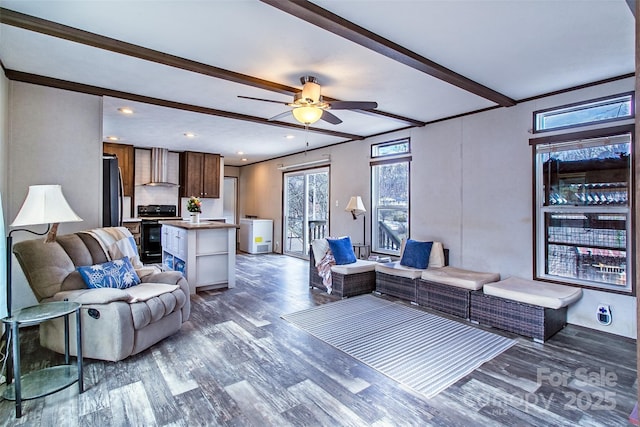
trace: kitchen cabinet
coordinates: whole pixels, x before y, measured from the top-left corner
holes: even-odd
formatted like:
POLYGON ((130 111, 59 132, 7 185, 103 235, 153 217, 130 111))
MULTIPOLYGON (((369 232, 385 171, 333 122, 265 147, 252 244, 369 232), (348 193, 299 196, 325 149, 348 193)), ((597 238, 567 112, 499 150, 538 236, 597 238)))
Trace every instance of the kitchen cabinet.
POLYGON ((235 287, 235 271, 236 225, 209 221, 193 224, 187 221, 162 221, 162 238, 163 268, 181 272, 189 282, 190 290, 192 294, 199 290, 235 287))
POLYGON ((194 196, 202 198, 220 198, 220 156, 216 154, 197 152, 183 152, 180 156, 180 181, 181 197, 189 197, 194 196))
POLYGON ((118 159, 118 165, 121 171, 123 183, 123 196, 133 197, 134 189, 134 172, 135 168, 134 159, 134 148, 132 145, 118 144, 103 142, 103 153, 115 155, 118 159))
POLYGON ((132 219, 130 220, 123 220, 122 225, 130 231, 133 236, 140 253, 141 239, 141 221, 138 219, 132 219))

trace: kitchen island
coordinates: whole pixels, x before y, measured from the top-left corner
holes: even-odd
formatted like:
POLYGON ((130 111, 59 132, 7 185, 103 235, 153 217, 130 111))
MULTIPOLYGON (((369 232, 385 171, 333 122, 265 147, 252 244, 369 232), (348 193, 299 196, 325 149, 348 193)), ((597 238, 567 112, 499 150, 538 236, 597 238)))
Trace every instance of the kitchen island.
POLYGON ((193 295, 198 290, 204 290, 235 287, 235 269, 236 231, 240 226, 216 221, 205 221, 195 224, 187 220, 159 221, 162 226, 161 240, 162 246, 162 260, 165 268, 182 272, 190 286, 190 291, 193 295))

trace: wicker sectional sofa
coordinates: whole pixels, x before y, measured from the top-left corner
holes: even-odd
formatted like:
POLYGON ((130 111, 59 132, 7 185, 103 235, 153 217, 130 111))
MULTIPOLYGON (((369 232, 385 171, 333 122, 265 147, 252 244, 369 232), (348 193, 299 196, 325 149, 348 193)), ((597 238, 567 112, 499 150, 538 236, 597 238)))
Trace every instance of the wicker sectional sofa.
POLYGON ((539 282, 513 277, 501 281, 485 285, 482 291, 473 291, 471 295, 470 318, 472 322, 483 324, 531 338, 539 342, 544 342, 564 327, 567 323, 567 307, 582 297, 582 292, 580 288, 562 285, 539 282))
MULTIPOLYGON (((375 263, 359 259, 349 272, 344 266, 333 266, 331 275, 332 279, 332 294, 341 298, 345 298, 357 295, 374 292, 376 283, 375 263)), ((309 284, 310 288, 316 288, 327 291, 321 277, 319 276, 315 258, 312 247, 310 247, 309 278, 309 284)))

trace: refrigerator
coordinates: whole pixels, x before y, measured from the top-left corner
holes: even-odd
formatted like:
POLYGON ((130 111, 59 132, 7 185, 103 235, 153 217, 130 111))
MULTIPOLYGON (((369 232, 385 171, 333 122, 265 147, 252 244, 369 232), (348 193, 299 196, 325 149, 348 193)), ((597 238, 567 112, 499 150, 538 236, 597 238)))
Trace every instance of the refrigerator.
POLYGON ((272 252, 272 239, 273 221, 269 219, 240 219, 239 246, 240 251, 246 252, 252 254, 268 253, 272 252))
POLYGON ((123 211, 123 184, 117 156, 104 154, 103 157, 103 214, 102 227, 113 227, 122 225, 123 211))

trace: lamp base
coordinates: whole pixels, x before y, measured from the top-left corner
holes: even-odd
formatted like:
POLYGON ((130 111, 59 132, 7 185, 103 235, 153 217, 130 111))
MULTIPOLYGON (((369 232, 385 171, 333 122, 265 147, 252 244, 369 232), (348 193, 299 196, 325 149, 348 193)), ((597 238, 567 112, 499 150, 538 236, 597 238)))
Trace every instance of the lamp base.
POLYGON ((56 236, 59 224, 60 223, 53 223, 50 228, 44 241, 46 243, 51 243, 56 241, 56 236))

